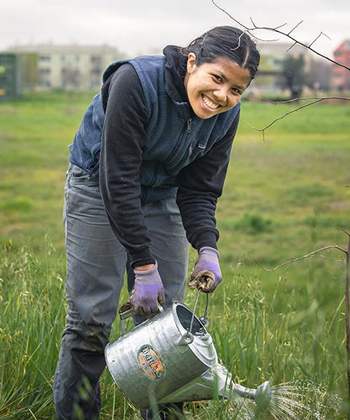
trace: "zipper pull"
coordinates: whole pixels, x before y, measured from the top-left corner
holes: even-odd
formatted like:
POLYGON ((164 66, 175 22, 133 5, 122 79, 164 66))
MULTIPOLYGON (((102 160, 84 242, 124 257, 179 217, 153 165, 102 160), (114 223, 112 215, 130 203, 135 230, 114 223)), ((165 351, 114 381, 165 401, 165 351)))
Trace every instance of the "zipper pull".
POLYGON ((187 133, 191 133, 191 126, 192 120, 191 118, 187 118, 187 133))
POLYGON ((193 144, 191 141, 189 148, 189 156, 191 156, 193 151, 193 144))

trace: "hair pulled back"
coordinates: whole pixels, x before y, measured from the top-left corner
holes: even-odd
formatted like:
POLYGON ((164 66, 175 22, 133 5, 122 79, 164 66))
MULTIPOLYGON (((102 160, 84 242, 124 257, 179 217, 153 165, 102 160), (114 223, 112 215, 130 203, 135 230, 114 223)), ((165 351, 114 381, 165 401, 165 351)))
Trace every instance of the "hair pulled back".
POLYGON ((209 63, 214 61, 220 57, 225 57, 237 63, 242 68, 249 70, 252 80, 255 76, 260 62, 260 54, 254 42, 248 34, 237 28, 229 26, 220 26, 212 29, 194 40, 186 47, 182 49, 182 53, 187 56, 191 52, 195 54, 196 58, 196 65, 199 66, 204 63, 209 63))

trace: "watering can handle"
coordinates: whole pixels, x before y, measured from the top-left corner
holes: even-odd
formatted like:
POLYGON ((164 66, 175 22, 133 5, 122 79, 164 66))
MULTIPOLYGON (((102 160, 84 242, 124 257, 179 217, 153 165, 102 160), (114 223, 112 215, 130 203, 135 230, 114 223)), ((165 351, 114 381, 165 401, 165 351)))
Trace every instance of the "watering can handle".
POLYGON ((207 317, 208 309, 209 299, 209 295, 210 294, 206 293, 206 304, 204 314, 201 318, 200 316, 200 320, 204 326, 205 327, 207 327, 209 324, 209 318, 207 317))
MULTIPOLYGON (((127 302, 120 307, 119 311, 119 315, 122 320, 123 320, 127 319, 131 317, 135 314, 134 307, 129 303, 131 302, 127 302)), ((158 303, 158 310, 160 313, 164 311, 163 307, 158 303)))
MULTIPOLYGON (((121 321, 121 335, 124 335, 125 331, 125 325, 124 321, 129 318, 135 315, 134 307, 132 306, 130 302, 127 302, 121 306, 119 310, 119 314, 121 321)), ((158 302, 158 310, 160 313, 164 311, 164 309, 158 302)))
MULTIPOLYGON (((205 311, 203 316, 199 318, 199 319, 205 328, 206 327, 209 325, 209 320, 207 316, 209 299, 209 294, 206 293, 206 304, 205 311)), ((188 332, 192 334, 192 330, 195 314, 197 307, 201 291, 202 290, 198 289, 198 293, 196 299, 193 311, 192 312, 192 316, 190 324, 190 327, 188 328, 188 332)))

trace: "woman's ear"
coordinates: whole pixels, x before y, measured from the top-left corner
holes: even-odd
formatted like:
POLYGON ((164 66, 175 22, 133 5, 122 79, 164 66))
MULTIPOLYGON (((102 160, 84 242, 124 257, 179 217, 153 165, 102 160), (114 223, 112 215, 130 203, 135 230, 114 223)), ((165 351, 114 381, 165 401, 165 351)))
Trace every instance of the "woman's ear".
POLYGON ((196 55, 192 52, 188 54, 187 61, 187 71, 188 73, 192 73, 196 67, 196 55))

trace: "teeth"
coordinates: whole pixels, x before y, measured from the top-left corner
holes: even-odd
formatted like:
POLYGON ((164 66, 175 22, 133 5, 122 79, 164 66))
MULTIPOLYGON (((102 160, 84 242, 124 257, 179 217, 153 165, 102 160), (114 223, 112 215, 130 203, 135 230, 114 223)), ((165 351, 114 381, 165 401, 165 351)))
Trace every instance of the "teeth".
POLYGON ((219 106, 219 104, 216 104, 210 100, 207 96, 203 95, 203 100, 204 102, 209 108, 214 110, 218 108, 219 106))

